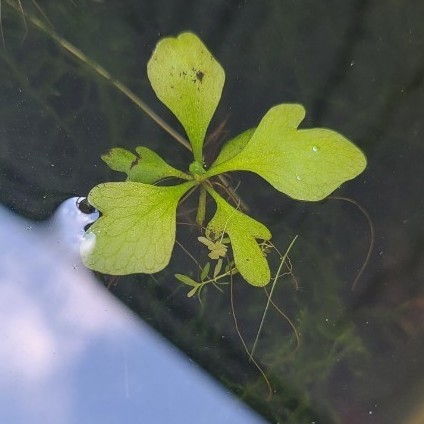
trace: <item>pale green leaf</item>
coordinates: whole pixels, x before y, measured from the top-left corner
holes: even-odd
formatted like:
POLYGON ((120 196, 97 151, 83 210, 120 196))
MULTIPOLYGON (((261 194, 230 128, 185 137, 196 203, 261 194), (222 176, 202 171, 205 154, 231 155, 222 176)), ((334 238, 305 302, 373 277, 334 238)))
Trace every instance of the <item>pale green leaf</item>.
POLYGON ((214 279, 218 276, 222 268, 223 262, 222 258, 218 259, 218 260, 214 269, 213 276, 214 279))
POLYGON ((267 262, 256 239, 267 240, 271 239, 271 232, 261 223, 248 216, 231 206, 212 189, 208 189, 208 191, 216 201, 217 207, 215 214, 207 227, 207 233, 212 233, 219 236, 223 233, 227 234, 231 242, 235 264, 239 272, 247 282, 255 286, 265 286, 270 281, 270 270, 267 262))
POLYGON ((208 177, 219 173, 237 170, 243 170, 255 172, 266 180, 278 190, 296 199, 314 201, 321 200, 330 194, 344 182, 354 178, 366 168, 366 159, 362 151, 347 139, 335 131, 321 128, 311 129, 296 129, 306 114, 304 108, 297 104, 283 104, 271 108, 264 117, 246 146, 239 154, 211 169, 207 173, 208 177))
POLYGON ((116 171, 127 173, 127 181, 138 182, 152 184, 164 178, 175 177, 177 178, 188 179, 188 175, 174 168, 168 164, 155 152, 145 147, 136 147, 137 156, 128 150, 121 148, 112 148, 100 158, 112 169, 116 171))
POLYGON ((101 216, 87 231, 81 246, 81 254, 84 264, 89 268, 106 274, 117 275, 123 275, 135 273, 154 273, 163 269, 169 262, 175 241, 176 223, 176 208, 180 199, 194 184, 186 183, 177 186, 161 187, 133 182, 121 182, 100 184, 92 189, 88 196, 88 201, 101 212, 101 216))
POLYGON ((216 166, 232 158, 242 151, 251 138, 255 131, 255 128, 252 128, 245 131, 234 138, 230 140, 225 143, 216 159, 211 166, 212 167, 216 166))
POLYGON ((219 241, 221 240, 212 241, 205 237, 198 237, 198 240, 202 243, 207 246, 210 251, 211 252, 207 255, 212 259, 216 260, 221 257, 225 257, 227 252, 227 246, 224 244, 219 241))
POLYGON ((198 236, 198 241, 199 241, 203 244, 208 247, 209 250, 213 250, 215 247, 215 243, 207 238, 202 236, 200 236, 199 238, 198 236))
POLYGON ((221 247, 217 247, 208 254, 209 257, 214 260, 218 260, 221 257, 225 257, 227 252, 227 247, 223 245, 221 247))
POLYGON ((203 281, 206 279, 210 270, 211 265, 210 262, 207 262, 204 267, 203 267, 201 271, 200 280, 203 281))
POLYGON ((189 277, 185 275, 181 274, 174 274, 175 278, 177 279, 184 284, 194 287, 196 287, 200 284, 196 282, 196 281, 189 277))
POLYGON ((199 285, 193 288, 188 292, 186 296, 189 297, 189 298, 194 296, 199 288, 202 286, 199 285))
POLYGON ((202 147, 207 129, 220 99, 225 78, 225 74, 222 68, 198 37, 192 33, 183 33, 175 38, 165 38, 159 41, 147 66, 147 73, 153 89, 158 97, 175 115, 183 125, 193 148, 194 156, 197 161, 202 161, 202 147))

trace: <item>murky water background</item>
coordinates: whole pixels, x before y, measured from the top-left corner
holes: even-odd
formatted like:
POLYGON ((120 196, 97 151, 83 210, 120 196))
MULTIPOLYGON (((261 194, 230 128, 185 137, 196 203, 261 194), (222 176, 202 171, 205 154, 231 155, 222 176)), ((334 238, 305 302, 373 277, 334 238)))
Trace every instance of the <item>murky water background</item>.
MULTIPOLYGON (((274 243, 283 251, 296 233, 300 236, 290 256, 300 289, 289 278, 281 280, 273 299, 295 324, 302 341, 295 353, 295 337, 289 325, 273 310, 267 318, 256 356, 268 375, 275 392, 271 401, 267 401, 267 389, 259 373, 249 362, 234 328, 228 291, 205 290, 202 306, 196 299, 188 299, 173 276, 174 272, 196 272, 192 261, 177 246, 170 267, 156 277, 132 276, 115 280, 96 275, 99 287, 110 285, 109 292, 165 336, 271 422, 313 423, 420 423, 424 418, 413 418, 422 403, 424 358, 423 231, 424 205, 422 187, 424 72, 424 4, 418 0, 408 2, 363 0, 339 2, 291 1, 143 2, 130 0, 116 3, 90 1, 38 3, 56 31, 130 87, 179 131, 178 123, 156 99, 146 78, 146 63, 159 38, 186 30, 197 32, 227 72, 223 98, 211 126, 211 132, 227 119, 222 136, 208 151, 212 155, 222 141, 256 124, 270 107, 281 102, 301 102, 307 109, 304 125, 334 128, 354 141, 367 155, 369 164, 365 173, 335 193, 361 203, 374 224, 374 251, 355 291, 350 288, 366 256, 370 235, 366 219, 352 204, 331 199, 316 204, 297 202, 280 195, 257 177, 241 172, 238 192, 251 209, 251 214, 271 228, 274 243)), ((85 196, 97 182, 120 180, 99 158, 111 146, 135 147, 142 144, 157 151, 175 166, 185 169, 191 156, 112 87, 71 56, 9 5, 14 2, 2 1, 2 18, 5 46, 0 49, 0 200, 6 208, 28 220, 28 227, 50 219, 61 203, 72 196, 85 196)), ((236 312, 242 333, 249 344, 253 342, 266 300, 265 294, 236 279, 234 286, 236 312)), ((44 278, 32 271, 33 263, 6 259, 11 234, 1 233, 2 257, 10 266, 33 274, 41 290, 44 278)), ((179 239, 190 251, 196 252, 196 229, 180 228, 179 239)), ((45 20, 32 1, 21 2, 25 11, 45 20)), ((16 281, 0 277, 3 288, 16 281)), ((174 395, 161 393, 168 400, 174 395)))

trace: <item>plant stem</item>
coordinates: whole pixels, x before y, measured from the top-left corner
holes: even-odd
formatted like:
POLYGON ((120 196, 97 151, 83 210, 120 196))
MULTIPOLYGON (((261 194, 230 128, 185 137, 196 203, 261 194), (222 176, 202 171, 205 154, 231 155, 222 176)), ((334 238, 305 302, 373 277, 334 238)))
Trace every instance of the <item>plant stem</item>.
POLYGON ((126 86, 122 83, 114 78, 112 76, 106 69, 92 60, 80 50, 62 37, 53 29, 44 24, 41 20, 29 13, 25 12, 10 0, 6 0, 6 3, 17 11, 23 14, 29 21, 34 26, 46 34, 69 53, 87 66, 100 76, 110 83, 136 105, 163 129, 167 132, 182 145, 191 151, 191 146, 189 142, 171 127, 158 115, 140 98, 126 86))
POLYGON ((198 209, 197 208, 196 222, 199 226, 203 226, 204 220, 205 220, 206 210, 206 191, 202 184, 200 188, 199 196, 198 209))

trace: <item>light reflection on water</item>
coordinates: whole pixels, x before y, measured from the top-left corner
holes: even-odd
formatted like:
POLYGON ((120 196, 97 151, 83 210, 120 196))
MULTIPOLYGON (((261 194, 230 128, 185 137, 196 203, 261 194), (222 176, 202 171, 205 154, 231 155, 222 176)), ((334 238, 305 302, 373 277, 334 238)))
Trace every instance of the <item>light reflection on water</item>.
POLYGON ((35 224, 21 219, 0 206, 0 241, 3 248, 0 257, 0 423, 93 423, 142 422, 257 423, 262 421, 235 398, 203 374, 198 367, 131 314, 95 282, 91 273, 81 265, 78 251, 84 228, 94 217, 81 213, 76 206, 76 197, 63 202, 49 223, 35 224))

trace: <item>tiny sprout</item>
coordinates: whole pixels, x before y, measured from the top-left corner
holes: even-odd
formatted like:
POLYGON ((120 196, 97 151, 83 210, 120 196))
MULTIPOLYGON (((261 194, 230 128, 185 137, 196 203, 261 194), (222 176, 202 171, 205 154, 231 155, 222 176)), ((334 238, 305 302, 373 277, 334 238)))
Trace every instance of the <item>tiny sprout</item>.
POLYGON ((212 259, 217 260, 222 257, 223 258, 226 256, 228 247, 221 241, 214 241, 209 238, 203 237, 198 237, 198 240, 202 243, 207 246, 210 251, 211 252, 207 255, 212 259))

